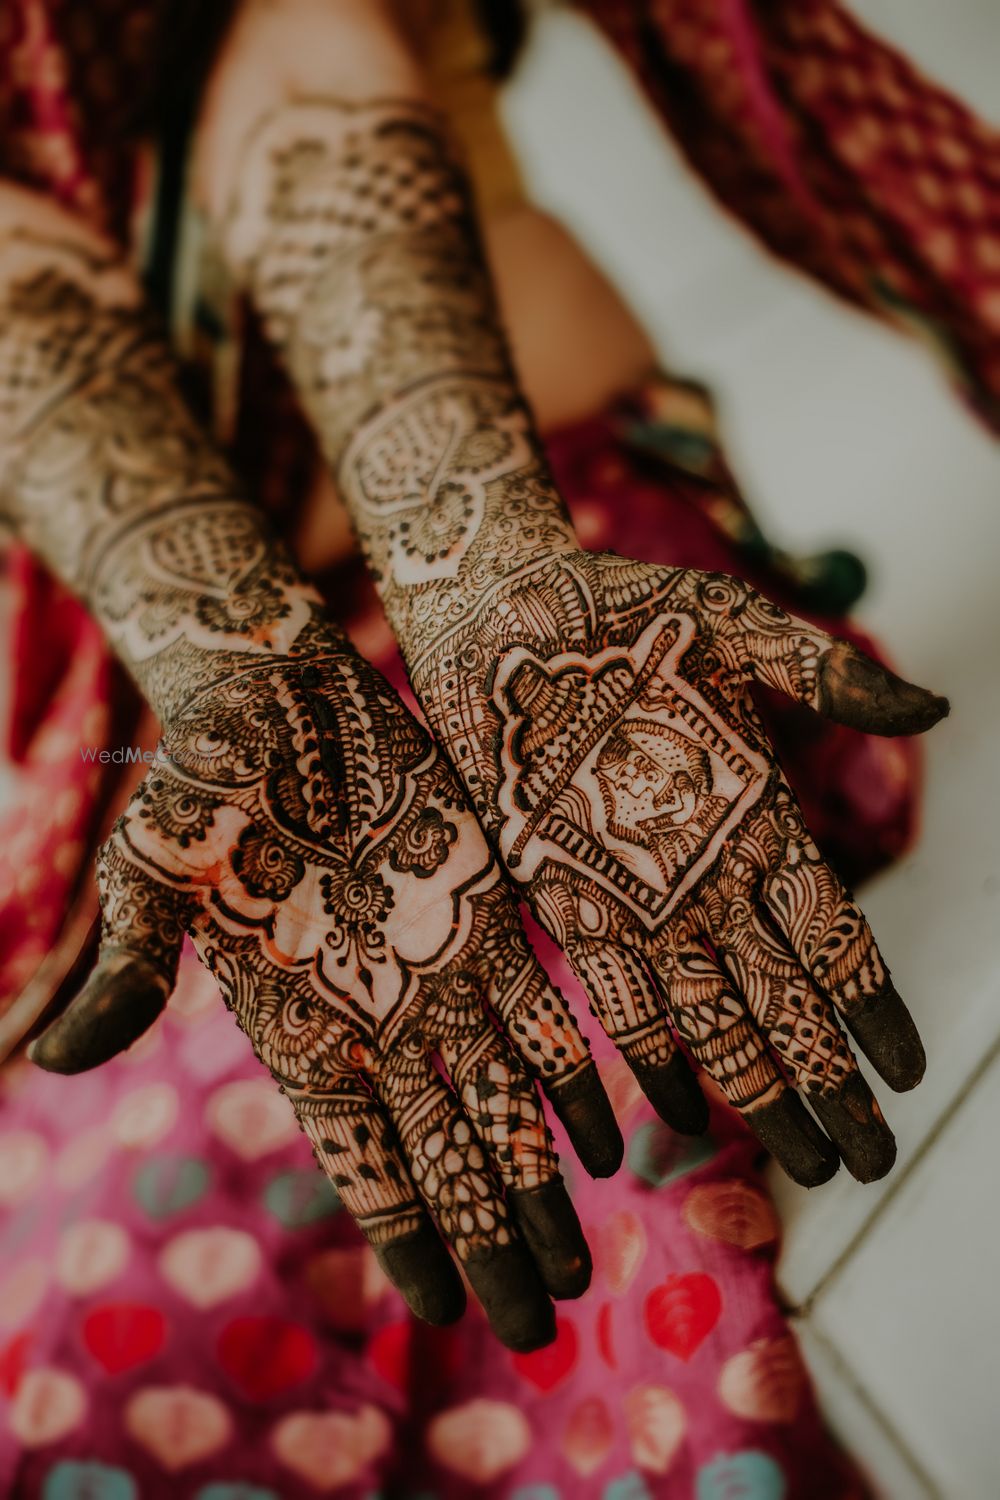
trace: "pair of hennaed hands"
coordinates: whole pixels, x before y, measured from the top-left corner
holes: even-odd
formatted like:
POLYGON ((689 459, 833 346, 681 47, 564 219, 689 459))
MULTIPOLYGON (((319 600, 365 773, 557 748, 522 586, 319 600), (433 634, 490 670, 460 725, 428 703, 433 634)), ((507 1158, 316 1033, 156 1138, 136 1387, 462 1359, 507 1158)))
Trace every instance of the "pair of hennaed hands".
MULTIPOLYGON (((589 1283, 590 1257, 560 1175, 536 1087, 540 1084, 589 1173, 611 1175, 623 1156, 620 1133, 576 1022, 528 948, 503 867, 567 957, 659 1115, 679 1132, 703 1132, 708 1111, 691 1064, 705 1069, 795 1181, 814 1186, 845 1165, 862 1182, 885 1174, 894 1159, 894 1139, 855 1063, 838 1015, 890 1087, 907 1090, 921 1079, 924 1052, 859 909, 818 854, 752 707, 751 683, 775 687, 838 722, 885 735, 922 732, 943 717, 948 705, 728 578, 581 553, 556 555, 534 582, 515 584, 480 628, 490 679, 497 795, 489 845, 444 751, 463 761, 462 726, 439 748, 374 671, 317 621, 277 660, 248 659, 245 671, 194 696, 164 727, 159 756, 99 856, 104 929, 100 961, 82 994, 33 1046, 36 1063, 69 1073, 101 1063, 141 1034, 167 1002, 187 931, 261 1058, 289 1095, 323 1168, 415 1312, 437 1323, 460 1315, 465 1291, 444 1244, 450 1244, 500 1338, 513 1348, 535 1347, 553 1336, 552 1298, 579 1296, 589 1283), (588 602, 574 639, 529 638, 530 623, 568 579, 588 602)), ((266 630, 272 601, 265 556, 221 606, 266 630)))

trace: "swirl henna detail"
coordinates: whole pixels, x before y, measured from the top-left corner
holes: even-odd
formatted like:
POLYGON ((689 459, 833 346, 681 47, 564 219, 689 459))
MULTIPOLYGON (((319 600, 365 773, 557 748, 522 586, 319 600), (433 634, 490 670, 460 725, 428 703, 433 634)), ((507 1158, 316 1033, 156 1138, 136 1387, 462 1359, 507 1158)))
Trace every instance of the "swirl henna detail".
POLYGON ((589 1255, 560 1176, 536 1084, 541 1081, 592 1172, 615 1170, 622 1142, 580 1032, 527 946, 511 894, 450 765, 395 694, 331 624, 180 399, 174 368, 136 293, 109 261, 62 245, 16 239, 0 246, 0 496, 5 516, 90 605, 163 722, 157 758, 104 846, 97 866, 104 922, 100 961, 82 994, 33 1046, 35 1061, 64 1072, 98 1064, 138 1036, 164 1008, 187 932, 261 1059, 288 1095, 321 1165, 415 1311, 439 1323, 461 1312, 464 1289, 430 1216, 455 1252, 500 1337, 517 1349, 547 1342, 555 1330, 550 1296, 578 1296, 589 1280, 589 1255))
POLYGON ((838 1151, 859 1179, 881 1176, 893 1162, 894 1141, 851 1055, 837 1011, 890 1085, 912 1088, 923 1070, 923 1050, 859 909, 818 855, 755 714, 749 684, 760 681, 842 722, 880 734, 929 729, 948 705, 768 602, 738 580, 581 553, 516 385, 474 227, 465 182, 434 113, 419 104, 300 100, 281 108, 252 131, 221 232, 224 253, 281 352, 347 501, 425 711, 467 787, 478 815, 542 923, 565 950, 594 1007, 662 1115, 680 1129, 703 1129, 707 1110, 678 1042, 705 1068, 797 1181, 818 1183, 835 1171, 838 1151), (803 1108, 800 1089, 836 1146, 803 1108))

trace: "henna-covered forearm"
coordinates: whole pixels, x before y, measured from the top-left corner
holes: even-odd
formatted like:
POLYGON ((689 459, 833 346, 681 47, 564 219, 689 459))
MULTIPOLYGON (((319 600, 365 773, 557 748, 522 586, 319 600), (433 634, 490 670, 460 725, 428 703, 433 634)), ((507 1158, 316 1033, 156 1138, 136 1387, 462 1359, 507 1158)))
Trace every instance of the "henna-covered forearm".
MULTIPOLYGON (((554 555, 576 549, 577 541, 514 374, 475 224, 468 186, 436 111, 413 102, 360 104, 321 99, 289 104, 258 125, 247 144, 222 232, 225 251, 284 358, 349 507, 382 598, 419 690, 427 689, 428 654, 448 639, 457 657, 478 634, 477 606, 491 604, 501 579, 525 575, 554 555)), ((432 690, 424 698, 435 723, 442 711, 432 690)), ((489 814, 485 794, 476 803, 482 816, 489 814)), ((481 689, 484 672, 468 676, 481 689)))
POLYGON ((0 244, 0 494, 2 519, 87 603, 160 719, 169 720, 190 696, 257 660, 261 663, 302 650, 320 618, 319 597, 299 576, 260 511, 247 501, 234 474, 187 408, 181 393, 177 368, 133 278, 101 244, 56 240, 27 231, 12 231, 0 244))
POLYGON ((433 112, 416 103, 351 104, 319 99, 290 102, 259 123, 249 138, 221 232, 226 253, 282 352, 347 501, 424 708, 463 777, 478 814, 542 922, 566 950, 598 1013, 662 1114, 681 1129, 702 1128, 706 1108, 677 1046, 678 1035, 799 1181, 817 1183, 835 1169, 837 1154, 788 1084, 800 1086, 857 1177, 879 1176, 891 1165, 894 1143, 833 1014, 835 1008, 892 1085, 911 1088, 923 1069, 922 1048, 861 914, 812 845, 755 714, 748 683, 754 678, 846 723, 878 733, 913 733, 934 724, 948 706, 729 578, 581 553, 510 366, 461 171, 433 112))

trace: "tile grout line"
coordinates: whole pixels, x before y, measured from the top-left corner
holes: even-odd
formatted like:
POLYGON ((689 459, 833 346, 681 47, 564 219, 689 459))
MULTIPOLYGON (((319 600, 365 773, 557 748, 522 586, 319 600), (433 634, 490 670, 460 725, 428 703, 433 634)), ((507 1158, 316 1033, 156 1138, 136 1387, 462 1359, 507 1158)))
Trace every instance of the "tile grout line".
MULTIPOLYGON (((868 1390, 835 1342, 809 1320, 809 1334, 822 1348, 836 1376, 865 1408, 884 1436, 924 1489, 928 1500, 945 1500, 944 1494, 925 1469, 897 1428, 868 1390)), ((847 1452, 853 1453, 847 1440, 847 1452)), ((864 1460, 855 1460, 863 1466, 864 1460)))
POLYGON ((1000 1056, 1000 1035, 998 1035, 980 1060, 966 1077, 898 1175, 806 1297, 795 1308, 796 1312, 809 1316, 817 1299, 838 1276, 869 1232, 932 1149, 974 1089, 1000 1056))

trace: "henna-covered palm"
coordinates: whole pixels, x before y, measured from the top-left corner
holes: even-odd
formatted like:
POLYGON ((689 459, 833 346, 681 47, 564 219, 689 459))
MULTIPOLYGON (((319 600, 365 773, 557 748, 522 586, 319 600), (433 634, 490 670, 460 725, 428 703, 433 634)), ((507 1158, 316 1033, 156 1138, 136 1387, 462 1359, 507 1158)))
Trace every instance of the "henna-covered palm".
POLYGON ((386 683, 324 617, 318 596, 306 585, 184 403, 173 364, 132 280, 109 249, 92 243, 70 220, 58 233, 0 235, 0 512, 86 601, 157 713, 164 732, 157 760, 101 853, 99 876, 105 928, 100 961, 80 996, 34 1045, 36 1062, 67 1073, 99 1063, 140 1035, 167 1003, 185 931, 190 933, 259 1054, 288 1093, 321 1163, 415 1311, 435 1321, 456 1316, 463 1306, 462 1282, 431 1220, 451 1244, 499 1335, 516 1348, 544 1342, 555 1332, 550 1296, 578 1295, 589 1279, 589 1256, 561 1179, 534 1082, 541 1079, 590 1171, 614 1171, 622 1141, 581 1036, 527 946, 511 894, 447 759, 386 683))
POLYGON ((919 1082, 925 1061, 915 1027, 892 985, 865 918, 813 844, 753 707, 751 683, 762 682, 844 723, 882 733, 917 732, 938 721, 946 705, 724 575, 658 568, 613 557, 564 552, 497 586, 466 630, 439 640, 415 667, 421 691, 469 786, 484 789, 476 804, 541 922, 564 948, 598 1015, 663 1117, 680 1130, 699 1131, 707 1123, 703 1097, 677 1043, 680 1039, 797 1181, 816 1183, 835 1171, 838 1155, 793 1092, 801 1089, 854 1175, 864 1181, 884 1174, 894 1159, 894 1141, 851 1054, 836 1012, 889 1085, 904 1090, 919 1082))
POLYGON ((75 1072, 119 1051, 157 1016, 172 989, 183 933, 188 930, 258 1054, 289 1096, 319 1161, 391 1275, 421 1315, 442 1322, 462 1308, 461 1285, 427 1215, 433 1214, 504 1339, 518 1347, 545 1337, 552 1315, 546 1294, 577 1295, 588 1282, 589 1258, 563 1187, 533 1077, 544 1079, 592 1169, 615 1168, 617 1130, 604 1109, 605 1136, 593 1107, 602 1100, 582 1038, 525 943, 512 899, 452 772, 425 732, 366 664, 321 631, 289 661, 261 663, 193 696, 168 724, 154 764, 101 852, 98 873, 105 921, 100 964, 79 999, 35 1046, 34 1059, 50 1068, 75 1072))

